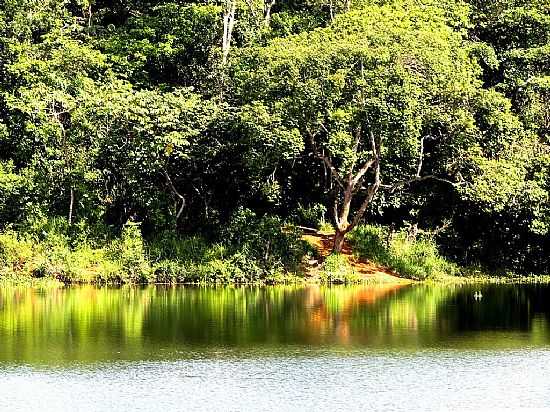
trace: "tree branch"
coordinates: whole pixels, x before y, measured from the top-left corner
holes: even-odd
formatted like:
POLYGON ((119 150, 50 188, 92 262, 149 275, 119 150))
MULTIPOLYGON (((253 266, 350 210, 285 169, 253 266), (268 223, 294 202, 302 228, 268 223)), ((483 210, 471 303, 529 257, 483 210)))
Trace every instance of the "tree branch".
POLYGON ((355 187, 361 180, 367 171, 376 163, 376 159, 372 158, 367 161, 362 167, 352 180, 352 187, 355 187))
POLYGON ((374 165, 375 169, 374 182, 369 186, 366 197, 362 203, 360 208, 357 213, 356 213, 352 222, 348 227, 348 231, 351 231, 359 222, 362 218, 365 212, 368 207, 381 186, 381 176, 380 155, 380 151, 378 146, 377 148, 376 140, 371 130, 370 135, 371 145, 374 157, 372 165, 374 165))
POLYGON ((424 154, 424 143, 425 137, 422 137, 420 141, 420 151, 418 163, 417 168, 416 177, 420 177, 423 164, 424 154))
POLYGON ((376 170, 375 175, 375 182, 369 186, 366 197, 362 203, 360 208, 357 213, 356 213, 352 222, 349 226, 348 231, 351 231, 359 223, 371 202, 378 191, 381 185, 380 176, 380 169, 379 162, 377 162, 376 170))
POLYGON ((226 66, 231 45, 232 37, 232 33, 235 21, 236 4, 236 0, 226 0, 224 5, 223 26, 222 51, 222 65, 226 66))
POLYGON ((413 177, 398 182, 392 185, 382 185, 381 187, 384 189, 389 189, 390 193, 394 193, 397 189, 415 182, 423 181, 429 179, 438 181, 450 184, 454 186, 458 186, 464 184, 464 181, 454 182, 447 179, 438 177, 434 175, 428 175, 422 176, 421 174, 423 166, 425 148, 424 143, 426 139, 434 139, 430 136, 426 136, 421 139, 420 144, 420 151, 418 160, 417 164, 416 173, 413 177))
POLYGON ((358 184, 369 169, 376 164, 377 160, 379 163, 379 152, 376 146, 376 140, 372 131, 369 131, 372 153, 373 151, 373 157, 364 163, 362 167, 355 176, 352 181, 352 187, 354 187, 358 184))
POLYGON ((314 154, 324 162, 331 172, 331 173, 341 188, 345 189, 344 183, 335 167, 333 165, 329 157, 325 155, 319 151, 314 139, 315 139, 315 135, 308 131, 310 141, 314 154))
POLYGON ((166 170, 163 169, 163 173, 166 179, 169 186, 174 194, 175 195, 181 200, 181 205, 176 215, 176 221, 178 220, 182 213, 186 205, 186 201, 183 195, 181 195, 175 187, 169 175, 166 170))
POLYGON ((271 14, 271 10, 272 8, 275 4, 275 0, 264 0, 264 24, 267 26, 271 25, 270 24, 271 14))
POLYGON ((353 173, 353 169, 354 169, 357 162, 357 153, 361 137, 361 129, 359 126, 355 131, 355 140, 353 146, 353 153, 356 155, 350 166, 348 175, 349 175, 350 180, 353 173))

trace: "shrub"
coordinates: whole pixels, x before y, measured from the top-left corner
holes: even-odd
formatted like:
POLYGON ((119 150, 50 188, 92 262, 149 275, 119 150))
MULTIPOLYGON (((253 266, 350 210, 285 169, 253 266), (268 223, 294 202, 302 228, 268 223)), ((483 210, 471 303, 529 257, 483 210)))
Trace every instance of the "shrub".
POLYGON ((387 240, 387 230, 380 226, 368 225, 363 225, 361 226, 357 226, 348 236, 354 250, 359 256, 364 257, 377 262, 388 262, 390 258, 387 240))
POLYGON ((311 247, 301 240, 298 232, 293 227, 285 227, 278 217, 260 217, 243 210, 233 221, 223 242, 211 243, 199 236, 179 237, 172 233, 162 233, 147 243, 143 239, 139 223, 128 222, 123 228, 120 237, 113 240, 98 239, 84 227, 80 228, 75 225, 68 225, 64 218, 55 218, 50 221, 38 218, 29 223, 25 232, 19 234, 11 230, 0 233, 0 276, 41 277, 55 278, 64 282, 117 283, 143 283, 151 281, 167 283, 197 282, 240 283, 264 280, 274 281, 283 278, 282 274, 289 269, 297 266, 303 256, 311 247))
MULTIPOLYGON (((62 280, 73 282, 99 283, 112 282, 117 282, 122 276, 123 269, 119 263, 109 259, 108 252, 104 249, 96 249, 84 244, 73 250, 66 249, 65 254, 57 267, 57 272, 54 276, 62 280)), ((50 268, 50 275, 53 275, 50 268)))
POLYGON ((322 222, 319 227, 318 231, 322 233, 329 234, 334 233, 334 227, 331 223, 327 222, 322 222))
POLYGON ((66 236, 51 230, 42 236, 43 240, 39 240, 34 236, 28 233, 20 234, 10 231, 0 234, 0 275, 5 276, 14 276, 19 278, 30 277, 38 278, 47 277, 67 282, 93 282, 112 281, 122 273, 122 268, 115 262, 109 259, 105 248, 93 248, 84 242, 76 248, 71 248, 66 236))
POLYGON ((326 283, 352 283, 360 280, 359 276, 355 273, 346 256, 338 253, 333 253, 327 257, 323 263, 320 275, 321 280, 326 283))
POLYGON ((358 227, 350 233, 349 238, 356 252, 361 256, 377 262, 394 270, 401 275, 412 279, 421 280, 429 278, 435 278, 447 275, 453 275, 457 273, 457 267, 440 256, 435 241, 427 235, 414 239, 409 238, 405 231, 399 231, 393 234, 388 232, 388 229, 379 226, 365 225, 358 227))
POLYGON ((72 248, 77 248, 84 243, 97 248, 105 247, 109 243, 113 237, 111 228, 100 223, 90 224, 87 220, 82 220, 70 225, 65 217, 58 216, 48 218, 39 210, 31 217, 29 217, 21 227, 21 231, 33 237, 39 243, 52 241, 55 238, 63 238, 65 242, 72 248))
POLYGON ((25 200, 33 194, 32 180, 27 177, 24 173, 18 173, 13 161, 4 161, 0 160, 0 222, 2 225, 6 222, 14 222, 20 220, 21 211, 27 207, 25 200))
POLYGON ((168 259, 182 261, 203 261, 208 258, 212 248, 205 239, 199 236, 180 237, 171 231, 163 232, 156 236, 148 242, 148 246, 150 257, 152 261, 160 261, 168 259))
POLYGON ((139 223, 127 222, 124 227, 121 234, 121 238, 113 243, 111 254, 113 259, 120 264, 121 270, 120 274, 122 282, 135 283, 143 283, 147 281, 152 272, 151 268, 145 254, 145 249, 140 227, 139 223))
POLYGON ((180 283, 186 281, 187 277, 187 267, 181 262, 177 260, 169 259, 166 259, 155 262, 153 266, 152 270, 155 282, 160 283, 180 283))
POLYGON ((300 204, 297 206, 295 213, 295 219, 297 224, 317 229, 321 229, 321 228, 325 223, 325 215, 327 210, 325 206, 319 203, 316 203, 306 207, 300 204))
MULTIPOLYGON (((30 238, 18 234, 11 230, 0 234, 0 262, 2 275, 23 275, 28 276, 32 275, 34 269, 41 264, 36 265, 36 260, 34 248, 34 244, 30 238)), ((40 273, 36 272, 37 277, 43 276, 43 272, 40 273)))
POLYGON ((246 255, 260 266, 268 271, 275 267, 283 267, 291 270, 297 268, 302 258, 310 249, 307 243, 301 240, 301 232, 291 225, 285 225, 279 217, 273 216, 258 217, 255 213, 247 209, 240 209, 234 215, 224 233, 224 240, 234 251, 238 251, 246 255))

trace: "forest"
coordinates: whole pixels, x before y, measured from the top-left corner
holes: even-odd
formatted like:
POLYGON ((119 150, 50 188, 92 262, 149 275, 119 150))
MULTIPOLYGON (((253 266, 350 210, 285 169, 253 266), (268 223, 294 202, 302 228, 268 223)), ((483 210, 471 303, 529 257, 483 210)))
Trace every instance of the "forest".
POLYGON ((321 279, 349 281, 340 254, 349 243, 358 254, 413 279, 473 273, 526 276, 547 274, 550 263, 550 3, 546 0, 205 0, 0 0, 0 278, 53 278, 66 282, 280 282, 303 272, 304 262, 317 259, 318 250, 302 239, 305 227, 330 233, 332 253, 325 261, 321 279))

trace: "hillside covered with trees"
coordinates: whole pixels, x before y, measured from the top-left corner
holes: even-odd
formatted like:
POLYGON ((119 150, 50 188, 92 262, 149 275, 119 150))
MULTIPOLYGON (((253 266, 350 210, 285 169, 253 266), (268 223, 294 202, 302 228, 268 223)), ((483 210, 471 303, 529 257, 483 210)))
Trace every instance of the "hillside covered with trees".
POLYGON ((386 255, 402 244, 455 268, 478 267, 495 273, 544 274, 550 265, 550 4, 544 0, 303 0, 234 0, 197 2, 150 0, 4 0, 0 7, 0 255, 1 276, 55 277, 66 281, 277 281, 298 270, 305 256, 316 254, 300 238, 299 226, 334 229, 334 252, 341 252, 346 237, 369 258, 385 256, 381 263, 400 268, 386 255))

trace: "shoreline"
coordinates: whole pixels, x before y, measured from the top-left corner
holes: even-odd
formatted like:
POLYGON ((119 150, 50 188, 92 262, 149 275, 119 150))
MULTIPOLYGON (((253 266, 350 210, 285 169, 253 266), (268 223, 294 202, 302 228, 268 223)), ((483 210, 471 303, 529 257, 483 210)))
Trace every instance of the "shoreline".
POLYGON ((85 268, 86 275, 60 272, 46 273, 36 270, 18 273, 9 266, 0 267, 0 287, 4 285, 12 285, 48 287, 91 285, 113 287, 129 286, 141 287, 150 285, 175 287, 180 286, 277 286, 342 285, 410 285, 415 284, 438 285, 447 284, 451 285, 470 284, 550 284, 550 275, 519 275, 512 273, 500 275, 475 268, 458 268, 450 273, 441 272, 417 276, 401 274, 398 270, 367 258, 357 252, 350 241, 346 240, 341 253, 334 255, 332 251, 334 233, 309 229, 302 234, 301 240, 316 252, 303 261, 293 270, 283 270, 275 272, 266 271, 263 276, 256 274, 253 280, 245 280, 247 276, 227 276, 223 278, 211 277, 208 273, 192 272, 189 281, 175 271, 170 279, 159 275, 153 270, 139 279, 126 275, 125 271, 119 271, 114 277, 102 272, 103 265, 102 261, 96 261, 92 267, 85 268))
POLYGON ((142 287, 151 286, 184 287, 188 286, 201 287, 265 287, 304 286, 362 286, 413 285, 459 285, 478 284, 482 285, 499 284, 521 285, 534 284, 550 284, 550 275, 544 275, 509 277, 502 276, 498 277, 484 276, 475 277, 471 276, 450 276, 434 279, 417 280, 395 277, 393 281, 387 279, 365 278, 355 281, 342 282, 338 281, 329 282, 323 281, 318 277, 305 278, 298 275, 289 275, 283 280, 279 281, 227 282, 204 281, 196 282, 147 282, 139 283, 117 282, 102 282, 62 281, 52 278, 16 278, 8 277, 0 278, 0 286, 54 287, 92 286, 103 287, 142 287))

